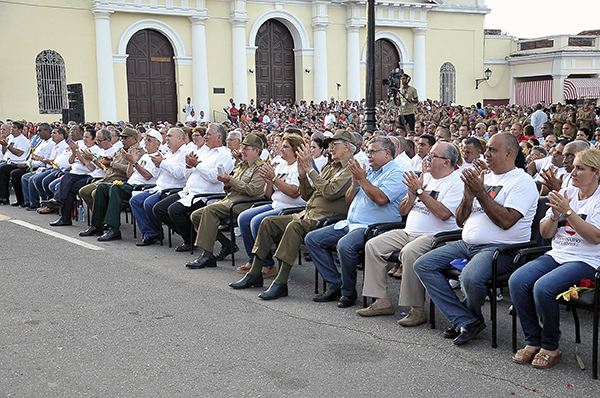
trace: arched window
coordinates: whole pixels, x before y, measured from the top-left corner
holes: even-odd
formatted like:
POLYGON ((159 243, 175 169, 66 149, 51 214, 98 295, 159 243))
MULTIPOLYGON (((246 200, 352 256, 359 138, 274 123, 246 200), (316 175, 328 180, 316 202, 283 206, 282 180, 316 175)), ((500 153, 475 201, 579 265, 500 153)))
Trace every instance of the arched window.
POLYGON ((452 63, 446 62, 441 66, 440 71, 440 101, 448 105, 456 101, 456 73, 455 68, 452 63))
POLYGON ((38 92, 39 114, 60 114, 63 108, 68 108, 65 66, 64 61, 60 54, 52 50, 44 50, 36 56, 36 71, 38 92))

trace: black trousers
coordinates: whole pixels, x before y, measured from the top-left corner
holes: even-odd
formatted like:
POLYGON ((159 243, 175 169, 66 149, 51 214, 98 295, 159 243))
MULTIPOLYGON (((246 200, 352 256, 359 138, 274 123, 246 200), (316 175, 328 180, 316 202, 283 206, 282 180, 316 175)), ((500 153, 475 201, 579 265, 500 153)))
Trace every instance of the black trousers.
POLYGON ((204 202, 201 200, 189 207, 177 202, 181 197, 177 194, 173 194, 158 202, 153 208, 154 215, 165 224, 178 233, 183 239, 184 243, 188 244, 192 244, 195 239, 191 232, 191 227, 192 225, 190 217, 191 212, 204 206, 204 202))
MULTIPOLYGON (((11 172, 17 169, 16 164, 8 163, 0 166, 0 200, 7 201, 9 200, 10 193, 9 192, 9 183, 11 176, 11 172)), ((21 194, 22 196, 22 191, 21 194)))
POLYGON ((24 203, 24 196, 22 188, 22 179, 21 181, 22 176, 29 172, 29 168, 18 168, 11 171, 10 176, 16 196, 17 202, 24 203))

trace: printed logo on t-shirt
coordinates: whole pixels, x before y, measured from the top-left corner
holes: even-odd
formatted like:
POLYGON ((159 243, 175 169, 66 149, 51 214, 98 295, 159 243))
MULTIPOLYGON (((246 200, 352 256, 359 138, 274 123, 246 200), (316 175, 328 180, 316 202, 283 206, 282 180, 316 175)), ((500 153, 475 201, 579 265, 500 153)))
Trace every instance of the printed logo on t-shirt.
MULTIPOLYGON (((568 235, 572 236, 576 234, 576 232, 570 224, 562 214, 559 218, 558 224, 557 228, 565 227, 565 231, 568 235)), ((587 217, 587 215, 586 214, 577 214, 585 221, 587 217)))
POLYGON ((499 185, 501 186, 486 186, 485 189, 486 191, 490 196, 493 200, 496 197, 503 187, 503 186, 499 185))
MULTIPOLYGON (((417 200, 414 205, 412 210, 410 211, 415 211, 426 215, 430 215, 431 211, 425 206, 419 198, 417 198, 417 200)), ((424 191, 426 192, 436 201, 439 195, 439 191, 429 190, 424 191)))

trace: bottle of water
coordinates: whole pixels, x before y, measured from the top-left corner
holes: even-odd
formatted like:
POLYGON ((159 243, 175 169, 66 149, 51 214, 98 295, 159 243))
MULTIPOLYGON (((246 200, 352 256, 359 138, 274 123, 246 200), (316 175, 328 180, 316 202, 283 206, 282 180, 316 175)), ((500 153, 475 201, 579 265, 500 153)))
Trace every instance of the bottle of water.
POLYGON ((85 214, 83 205, 79 205, 78 210, 78 221, 80 222, 84 222, 85 220, 85 214))

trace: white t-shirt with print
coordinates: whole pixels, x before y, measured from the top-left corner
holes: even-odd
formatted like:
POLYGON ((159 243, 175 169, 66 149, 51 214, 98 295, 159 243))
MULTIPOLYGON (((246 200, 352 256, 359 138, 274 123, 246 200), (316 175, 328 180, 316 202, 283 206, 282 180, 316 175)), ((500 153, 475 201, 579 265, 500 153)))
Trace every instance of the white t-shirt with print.
MULTIPOLYGON (((299 186, 299 177, 297 163, 296 161, 290 165, 284 160, 279 163, 275 169, 275 173, 276 177, 291 185, 299 186)), ((273 202, 272 203, 273 209, 280 209, 305 205, 306 203, 300 196, 293 198, 283 193, 274 184, 273 187, 274 191, 271 198, 273 202)))
MULTIPOLYGON (((596 269, 600 268, 600 245, 591 243, 586 240, 582 237, 573 229, 564 215, 560 215, 558 222, 558 228, 556 233, 552 240, 552 249, 547 253, 556 261, 561 264, 571 261, 582 261, 596 269)), ((572 186, 559 192, 562 197, 566 191, 567 196, 571 198, 570 205, 571 209, 585 221, 593 225, 597 228, 600 228, 600 188, 589 198, 581 201, 578 196, 579 189, 572 186)), ((543 220, 544 221, 552 216, 552 209, 549 208, 543 220)))
POLYGON ((410 235, 417 236, 447 231, 451 231, 459 229, 456 223, 455 213, 463 198, 464 185, 460 177, 460 171, 455 171, 445 177, 438 179, 434 179, 429 172, 423 175, 423 184, 426 185, 425 191, 436 200, 441 203, 451 211, 452 215, 445 221, 443 221, 430 211, 418 197, 407 216, 406 225, 404 231, 410 235))
POLYGON ((523 169, 515 168, 504 174, 487 173, 484 177, 484 184, 489 195, 499 204, 506 208, 514 209, 523 215, 511 228, 504 230, 494 223, 484 211, 477 199, 474 199, 471 213, 467 219, 463 228, 462 239, 468 244, 489 244, 493 243, 508 244, 528 242, 531 237, 531 225, 537 209, 538 193, 534 180, 523 169))

